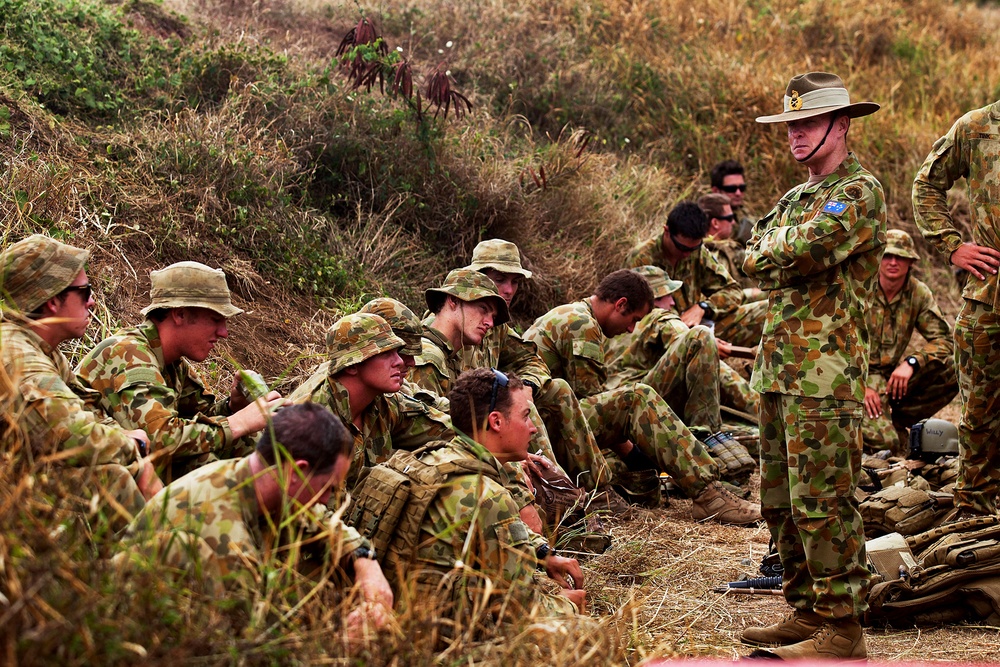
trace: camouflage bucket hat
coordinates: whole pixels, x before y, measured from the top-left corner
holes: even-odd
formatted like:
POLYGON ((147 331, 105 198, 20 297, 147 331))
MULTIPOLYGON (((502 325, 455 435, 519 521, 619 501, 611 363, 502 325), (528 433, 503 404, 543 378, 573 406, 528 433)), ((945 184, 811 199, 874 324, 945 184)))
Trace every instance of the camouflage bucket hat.
POLYGON ((920 259, 916 251, 914 242, 911 236, 905 231, 896 229, 887 230, 887 245, 884 252, 885 255, 891 255, 916 260, 920 259))
POLYGON ((447 276, 443 285, 437 288, 430 288, 425 291, 425 297, 428 308, 433 312, 439 311, 445 299, 449 295, 466 302, 471 302, 486 298, 491 299, 496 307, 496 315, 493 322, 493 326, 498 326, 509 321, 509 312, 506 302, 499 294, 495 285, 491 279, 477 270, 465 268, 452 270, 447 276))
POLYGON ((505 273, 518 274, 527 279, 531 278, 533 272, 522 268, 518 248, 514 243, 500 239, 491 239, 478 243, 474 250, 471 263, 467 268, 479 271, 489 268, 505 273))
POLYGON ((421 323, 413 311, 399 301, 389 298, 380 298, 369 301, 358 312, 372 314, 380 316, 388 323, 394 334, 404 341, 404 347, 399 350, 400 354, 415 356, 420 355, 422 350, 422 338, 423 328, 421 323))
POLYGON ((6 307, 12 307, 24 313, 31 313, 70 286, 84 268, 89 257, 89 251, 65 244, 43 235, 32 235, 10 246, 0 254, 0 294, 6 307))
POLYGON ((333 324, 327 333, 327 347, 330 363, 329 374, 334 375, 349 367, 360 363, 383 352, 399 349, 405 346, 404 341, 394 334, 386 320, 376 314, 359 312, 344 317, 333 324))
POLYGON ((840 76, 825 72, 811 72, 793 77, 788 84, 783 100, 783 110, 780 114, 757 117, 756 123, 776 123, 793 121, 842 110, 851 118, 861 117, 872 114, 880 109, 880 104, 869 102, 851 103, 849 94, 840 76))
POLYGON ((151 303, 140 312, 145 316, 154 309, 165 308, 197 307, 206 308, 228 318, 245 312, 232 304, 224 272, 219 269, 214 269, 198 262, 184 261, 151 272, 151 303))
POLYGON ((665 271, 660 267, 649 265, 634 268, 633 271, 644 277, 649 284, 653 292, 655 298, 660 298, 676 292, 683 285, 682 281, 674 280, 670 279, 665 271))

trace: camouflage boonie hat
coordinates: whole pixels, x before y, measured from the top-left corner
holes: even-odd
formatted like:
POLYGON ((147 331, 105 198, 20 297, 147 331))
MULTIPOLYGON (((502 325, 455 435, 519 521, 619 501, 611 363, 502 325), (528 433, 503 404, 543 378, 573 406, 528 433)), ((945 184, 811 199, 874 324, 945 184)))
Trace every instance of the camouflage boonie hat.
POLYGON ((905 231, 896 229, 891 229, 887 231, 887 245, 883 255, 892 255, 914 260, 919 260, 919 256, 916 251, 914 242, 911 236, 905 231))
POLYGON ((65 244, 43 235, 36 234, 28 237, 10 246, 0 254, 0 294, 6 307, 12 307, 24 313, 31 313, 70 286, 84 268, 89 257, 89 251, 65 244))
POLYGON ((329 375, 335 375, 346 368, 360 363, 383 352, 402 348, 406 345, 403 340, 394 334, 386 320, 376 314, 359 312, 344 317, 333 324, 327 333, 327 349, 330 362, 329 375))
POLYGON ((184 261, 151 272, 151 303, 140 312, 145 315, 158 308, 200 307, 209 309, 227 318, 245 312, 232 304, 224 272, 219 269, 214 269, 198 262, 184 261))
POLYGON ((486 298, 491 299, 496 307, 496 315, 493 321, 493 326, 498 326, 509 321, 509 311, 505 300, 499 295, 496 286, 490 278, 477 270, 464 268, 451 271, 447 276, 443 285, 437 288, 430 288, 425 291, 425 297, 428 309, 435 313, 439 311, 445 299, 449 295, 466 302, 471 302, 486 298))
POLYGON ((533 272, 522 268, 518 248, 514 243, 500 239, 489 239, 481 242, 475 247, 470 265, 466 268, 479 271, 487 268, 491 268, 504 273, 518 274, 527 279, 531 278, 533 272))
POLYGON ((651 265, 644 265, 646 266, 637 267, 632 270, 645 278, 649 284, 653 292, 655 298, 660 298, 676 292, 683 285, 682 281, 674 280, 670 279, 667 274, 662 268, 651 265))
POLYGON ((392 332, 404 341, 404 347, 399 350, 399 354, 414 356, 420 355, 422 350, 422 324, 413 311, 399 301, 389 298, 380 298, 369 301, 358 312, 374 314, 380 316, 390 325, 392 332))

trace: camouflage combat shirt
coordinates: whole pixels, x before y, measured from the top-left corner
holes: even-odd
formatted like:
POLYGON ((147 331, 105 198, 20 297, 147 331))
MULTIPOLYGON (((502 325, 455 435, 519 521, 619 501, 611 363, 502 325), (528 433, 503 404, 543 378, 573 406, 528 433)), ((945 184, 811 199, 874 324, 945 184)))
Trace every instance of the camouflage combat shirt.
POLYGON ((451 344, 442 333, 428 324, 428 319, 424 319, 424 329, 421 341, 422 349, 421 354, 414 358, 416 365, 411 371, 410 380, 425 390, 444 397, 448 395, 453 382, 463 371, 461 351, 453 350, 451 344))
POLYGON ((926 284, 910 275, 900 291, 890 303, 880 286, 876 290, 876 296, 870 304, 867 313, 868 328, 871 338, 870 359, 870 372, 888 377, 899 364, 907 350, 913 331, 918 330, 925 340, 924 345, 912 353, 923 367, 931 360, 948 361, 954 353, 954 343, 950 326, 941 313, 930 289, 926 284))
POLYGON ((31 446, 32 455, 37 457, 72 451, 74 455, 54 461, 57 466, 85 466, 114 463, 125 466, 134 474, 138 471, 139 454, 136 443, 114 420, 104 414, 98 405, 99 395, 81 384, 71 370, 68 360, 58 349, 54 349, 28 327, 6 319, 0 321, 0 349, 4 370, 17 389, 9 404, 9 414, 16 415, 18 426, 31 446))
POLYGON ((606 391, 607 371, 605 366, 606 350, 606 338, 594 313, 589 299, 556 307, 538 318, 525 333, 525 339, 534 343, 542 359, 550 370, 552 376, 565 379, 579 398, 585 398, 606 391))
POLYGON ((673 294, 677 304, 677 311, 683 312, 703 299, 707 300, 711 305, 712 311, 707 317, 718 318, 735 310, 742 304, 743 297, 740 286, 723 264, 703 245, 699 250, 681 259, 675 266, 671 266, 662 249, 662 232, 634 247, 626 257, 625 268, 634 268, 646 265, 653 265, 664 269, 671 279, 683 281, 683 286, 673 294))
POLYGON ((756 287, 756 281, 743 273, 743 266, 746 250, 742 244, 732 239, 717 239, 706 237, 704 244, 712 256, 727 269, 731 277, 735 279, 741 288, 751 288, 756 287))
POLYGON ((531 381, 541 388, 551 376, 549 369, 539 355, 535 345, 516 333, 514 329, 505 323, 490 329, 480 345, 463 347, 463 370, 485 367, 513 373, 523 380, 531 381))
MULTIPOLYGON (((915 221, 925 239, 948 258, 962 243, 962 235, 951 215, 947 200, 947 192, 962 176, 967 180, 973 243, 1000 250, 1000 100, 990 105, 967 113, 956 122, 946 135, 937 140, 925 161, 918 171, 913 184, 912 199, 915 221)), ((963 298, 987 304, 995 311, 1000 310, 999 276, 987 273, 984 281, 970 277, 963 290, 963 298)))
POLYGON ((863 402, 868 365, 869 337, 864 313, 874 298, 880 260, 886 241, 886 208, 881 184, 850 154, 836 170, 820 182, 800 184, 784 195, 770 212, 758 221, 748 248, 744 270, 758 279, 761 289, 768 291, 768 308, 761 345, 753 373, 752 386, 755 391, 863 402))
POLYGON ((615 388, 621 385, 642 381, 651 368, 657 364, 666 349, 677 336, 685 334, 690 329, 681 320, 679 315, 674 311, 654 307, 635 327, 633 333, 620 335, 610 340, 607 345, 607 368, 611 375, 607 384, 609 388, 615 388))

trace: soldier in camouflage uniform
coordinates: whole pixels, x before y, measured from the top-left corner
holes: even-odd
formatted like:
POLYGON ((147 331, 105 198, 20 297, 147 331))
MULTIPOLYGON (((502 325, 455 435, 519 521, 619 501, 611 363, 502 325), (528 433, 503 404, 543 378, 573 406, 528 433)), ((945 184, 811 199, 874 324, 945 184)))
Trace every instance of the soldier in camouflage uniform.
POLYGON ((90 321, 90 309, 95 305, 85 268, 90 252, 36 234, 8 247, 0 256, 0 295, 0 350, 4 371, 14 389, 4 410, 12 417, 19 436, 5 443, 5 454, 17 456, 26 466, 47 459, 66 476, 82 482, 95 475, 99 485, 114 484, 106 490, 128 511, 135 512, 163 486, 145 454, 149 436, 142 430, 126 431, 98 407, 97 395, 80 384, 58 346, 64 341, 82 338, 90 321), (17 441, 26 448, 18 452, 17 441))
POLYGON ((902 230, 888 230, 887 245, 880 264, 879 289, 867 312, 868 329, 871 337, 870 365, 865 397, 865 416, 862 429, 865 448, 874 451, 889 449, 895 454, 905 455, 907 447, 907 427, 931 417, 954 398, 958 391, 953 355, 954 349, 951 327, 942 315, 929 287, 910 274, 910 266, 919 259, 911 236, 902 230), (924 338, 924 345, 903 359, 914 329, 924 338))
POLYGON ((708 231, 704 243, 709 252, 723 265, 742 287, 743 299, 744 303, 766 300, 766 296, 755 284, 755 280, 744 274, 743 269, 746 249, 744 244, 733 238, 735 219, 735 214, 727 194, 713 193, 699 197, 697 203, 709 220, 708 231))
POLYGON ((660 267, 646 266, 633 269, 648 281, 655 297, 653 310, 638 323, 633 332, 611 338, 607 343, 607 364, 609 376, 605 385, 610 389, 637 382, 650 385, 691 428, 700 427, 708 434, 719 431, 723 424, 719 405, 724 404, 741 411, 757 415, 759 397, 736 371, 722 362, 712 332, 704 326, 686 327, 673 309, 673 294, 681 285, 680 281, 671 280, 660 267))
POLYGON ((840 77, 818 71, 794 77, 787 87, 782 114, 757 118, 760 123, 788 122, 787 134, 792 157, 808 167, 810 180, 790 190, 755 227, 744 268, 768 293, 768 316, 751 386, 761 393, 761 496, 763 512, 784 568, 783 593, 794 611, 777 625, 744 630, 743 642, 761 646, 778 644, 779 648, 754 653, 787 659, 864 658, 867 654, 860 619, 871 577, 866 567, 862 522, 855 497, 862 452, 861 422, 870 338, 863 314, 874 298, 879 261, 885 242, 886 209, 881 185, 846 148, 850 119, 872 113, 880 107, 873 103, 852 103, 840 77))
MULTIPOLYGON (((736 226, 732 237, 741 246, 745 246, 751 236, 756 217, 743 206, 747 184, 745 178, 744 167, 737 161, 731 159, 716 163, 710 172, 710 184, 712 193, 724 194, 729 197, 732 211, 736 218, 736 226)), ((742 273, 742 263, 737 272, 730 272, 735 277, 742 273)))
POLYGON ((632 330, 651 309, 654 295, 644 277, 628 270, 619 270, 607 276, 589 299, 557 307, 539 318, 525 334, 525 339, 534 342, 553 375, 567 380, 581 400, 581 406, 597 442, 604 447, 614 447, 627 464, 632 457, 639 456, 673 477, 679 486, 693 501, 692 515, 697 520, 711 518, 722 523, 749 524, 760 520, 759 506, 748 503, 726 491, 718 481, 718 469, 705 448, 652 388, 644 384, 630 384, 611 390, 607 390, 606 339, 632 330))
MULTIPOLYGON (((286 407, 275 414, 271 427, 262 434, 253 453, 243 458, 212 462, 171 483, 149 502, 130 527, 132 543, 155 543, 161 562, 184 569, 199 567, 209 574, 222 577, 272 563, 293 553, 298 560, 288 564, 305 572, 315 570, 309 549, 280 549, 307 536, 325 546, 318 565, 337 564, 352 572, 365 600, 375 606, 365 610, 377 626, 383 624, 393 604, 393 594, 369 544, 357 531, 319 509, 342 483, 349 467, 352 440, 340 420, 319 405, 308 404, 286 407)), ((240 578, 227 577, 231 586, 240 578)))
MULTIPOLYGON (((403 579, 415 583, 414 597, 422 606, 437 600, 443 603, 439 612, 460 622, 470 622, 473 610, 482 603, 483 592, 489 591, 491 611, 505 610, 505 618, 523 620, 527 614, 562 615, 585 611, 586 594, 583 588, 583 574, 576 560, 559 556, 541 536, 531 531, 519 518, 518 502, 508 493, 510 483, 504 466, 525 460, 534 426, 530 417, 531 396, 519 379, 491 369, 477 369, 464 373, 455 381, 449 397, 453 419, 460 435, 449 441, 433 443, 416 453, 423 464, 445 466, 451 470, 421 519, 416 545, 390 545, 412 555, 403 579), (540 564, 561 587, 559 597, 540 591, 532 576, 540 564), (448 591, 447 599, 441 600, 441 591, 448 591)), ((364 485, 358 491, 359 501, 365 497, 364 485)))
POLYGON ((120 331, 101 342, 82 359, 76 371, 82 383, 100 394, 100 406, 126 428, 142 428, 150 434, 152 450, 159 466, 167 468, 171 480, 210 461, 243 453, 252 443, 241 438, 265 428, 268 410, 281 402, 280 394, 270 391, 261 405, 249 402, 234 382, 231 395, 218 401, 206 388, 205 384, 190 362, 205 361, 218 339, 228 337, 226 319, 244 312, 232 305, 224 272, 195 262, 180 262, 151 273, 151 303, 140 312, 148 319, 136 327, 120 331))
POLYGON ((997 274, 1000 258, 1000 100, 962 116, 942 138, 938 139, 915 177, 912 196, 916 224, 927 241, 948 256, 951 264, 970 273, 963 291, 965 303, 955 325, 956 357, 963 408, 960 426, 960 473, 955 493, 956 518, 996 513, 996 496, 1000 486, 1000 325, 1000 293, 997 274), (962 177, 967 180, 973 242, 964 242, 947 204, 947 191, 962 177))
POLYGON ((708 228, 708 219, 695 202, 682 201, 669 212, 663 232, 639 244, 630 251, 625 261, 626 269, 649 265, 658 266, 684 285, 675 295, 682 321, 689 326, 694 326, 709 318, 714 319, 716 337, 736 345, 755 346, 759 342, 764 313, 757 304, 743 304, 743 295, 739 285, 726 268, 702 244, 708 228))

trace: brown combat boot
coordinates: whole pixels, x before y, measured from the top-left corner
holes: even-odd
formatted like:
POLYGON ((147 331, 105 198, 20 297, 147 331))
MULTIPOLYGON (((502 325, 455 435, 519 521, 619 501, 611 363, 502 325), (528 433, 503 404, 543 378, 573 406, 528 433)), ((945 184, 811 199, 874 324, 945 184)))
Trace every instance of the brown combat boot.
POLYGON ((709 484, 702 493, 693 499, 692 516, 695 521, 712 520, 721 523, 737 525, 744 525, 756 523, 762 520, 759 504, 749 502, 738 497, 723 487, 720 482, 716 481, 709 484))
POLYGON ((751 627, 744 629, 741 635, 741 641, 746 644, 754 646, 782 646, 803 641, 813 635, 824 622, 824 618, 812 611, 806 611, 795 609, 790 612, 778 623, 763 627, 751 627))
POLYGON ((769 649, 759 649, 751 653, 748 657, 753 658, 792 660, 815 660, 864 661, 868 658, 863 630, 857 619, 843 619, 837 621, 829 620, 824 623, 808 638, 799 642, 769 649))

